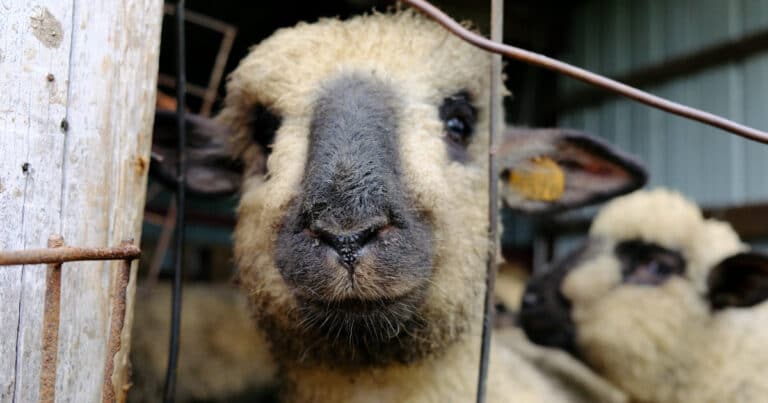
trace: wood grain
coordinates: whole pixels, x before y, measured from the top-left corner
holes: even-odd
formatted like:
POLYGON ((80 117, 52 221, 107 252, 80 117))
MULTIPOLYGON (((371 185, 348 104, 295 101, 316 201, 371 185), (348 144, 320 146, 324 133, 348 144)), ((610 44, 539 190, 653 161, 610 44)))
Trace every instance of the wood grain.
MULTIPOLYGON (((77 0, 0 0, 0 173, 0 250, 15 250, 45 247, 49 234, 60 233, 70 246, 112 246, 127 238, 139 241, 151 136, 162 12, 161 0, 131 0, 116 2, 77 0)), ((120 261, 66 263, 62 271, 59 340, 57 351, 56 397, 58 401, 101 402, 111 314, 110 295, 120 261)), ((38 402, 39 392, 46 276, 46 265, 26 265, 0 270, 0 402, 38 402)), ((122 389, 126 381, 124 366, 128 343, 124 342, 115 356, 114 389, 122 389)), ((123 331, 127 341, 134 290, 130 285, 126 293, 128 304, 123 331)))

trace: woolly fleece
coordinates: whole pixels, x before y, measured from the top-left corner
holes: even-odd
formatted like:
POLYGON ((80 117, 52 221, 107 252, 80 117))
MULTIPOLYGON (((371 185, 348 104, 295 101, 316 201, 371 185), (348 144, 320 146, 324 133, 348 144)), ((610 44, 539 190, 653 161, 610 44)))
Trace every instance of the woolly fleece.
MULTIPOLYGON (((289 202, 296 197, 305 169, 312 104, 325 84, 342 74, 366 75, 388 84, 399 97, 403 111, 399 119, 399 150, 406 187, 419 210, 430 217, 433 228, 434 271, 427 299, 419 313, 430 326, 424 338, 430 341, 434 354, 410 365, 400 364, 379 368, 363 368, 353 373, 293 362, 281 362, 285 401, 318 402, 470 402, 475 396, 487 238, 487 142, 490 56, 465 43, 431 21, 409 10, 388 14, 374 14, 343 21, 328 19, 280 30, 254 48, 228 79, 226 106, 217 119, 234 130, 233 153, 245 160, 246 170, 235 237, 235 254, 242 284, 250 296, 257 316, 271 316, 281 326, 297 326, 293 313, 298 305, 273 262, 275 230, 289 202), (474 139, 468 148, 466 162, 457 162, 448 155, 438 108, 444 98, 465 90, 479 110, 474 139), (258 103, 283 118, 266 165, 269 173, 266 177, 255 175, 257 150, 248 136, 249 111, 258 103)), ((494 342, 488 386, 490 402, 567 402, 514 353, 494 342)), ((305 340, 304 348, 311 348, 313 340, 305 340)))
MULTIPOLYGON (((276 387, 276 368, 264 336, 253 323, 246 298, 240 291, 225 285, 186 284, 184 288, 182 307, 181 330, 181 353, 179 357, 176 402, 213 401, 225 402, 247 393, 252 393, 276 387)), ((171 291, 169 286, 159 284, 150 291, 138 289, 135 309, 131 353, 133 385, 128 395, 128 403, 144 403, 157 402, 162 393, 168 354, 168 340, 170 329, 168 317, 171 307, 171 291)))
POLYGON ((589 364, 637 401, 664 403, 703 402, 763 402, 768 394, 768 350, 764 342, 768 336, 768 304, 764 303, 751 308, 711 311, 705 297, 707 272, 723 258, 746 248, 727 224, 703 218, 700 209, 678 193, 658 189, 651 191, 641 191, 613 201, 602 210, 592 225, 589 235, 601 244, 599 252, 574 267, 564 280, 561 290, 572 302, 572 314, 578 333, 577 342, 589 364), (685 277, 675 276, 658 287, 621 284, 620 264, 613 254, 613 246, 620 241, 635 239, 655 243, 682 253, 688 263, 685 277))

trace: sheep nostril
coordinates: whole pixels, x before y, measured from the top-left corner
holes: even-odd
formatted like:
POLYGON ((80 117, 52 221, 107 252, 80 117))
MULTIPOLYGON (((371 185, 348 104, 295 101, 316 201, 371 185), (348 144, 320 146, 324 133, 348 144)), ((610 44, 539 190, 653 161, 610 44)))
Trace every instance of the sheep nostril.
POLYGON ((330 229, 320 223, 314 222, 309 229, 309 233, 315 236, 322 242, 329 246, 337 252, 342 263, 346 266, 351 269, 357 261, 360 256, 361 249, 373 240, 386 225, 376 223, 361 230, 353 231, 339 231, 330 229))
POLYGON ((523 307, 532 307, 536 306, 539 300, 539 298, 537 294, 528 292, 530 293, 525 293, 522 299, 522 303, 523 307))

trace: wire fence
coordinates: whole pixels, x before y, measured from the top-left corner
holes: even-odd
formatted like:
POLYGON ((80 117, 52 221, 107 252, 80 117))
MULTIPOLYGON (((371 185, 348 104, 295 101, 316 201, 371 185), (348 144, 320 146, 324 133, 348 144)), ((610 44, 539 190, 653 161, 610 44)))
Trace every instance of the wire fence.
MULTIPOLYGON (((43 356, 40 377, 40 400, 53 402, 55 398, 56 360, 60 306, 61 273, 64 262, 99 260, 123 260, 114 278, 111 300, 112 312, 104 380, 103 401, 112 403, 116 398, 110 376, 115 365, 113 358, 120 346, 126 311, 127 289, 132 261, 139 258, 141 251, 130 241, 123 242, 120 246, 108 248, 89 248, 65 246, 62 236, 54 235, 49 238, 48 248, 19 251, 0 251, 0 266, 35 264, 47 264, 46 285, 43 331, 43 356)), ((731 121, 722 117, 664 99, 608 78, 548 57, 500 43, 504 0, 492 0, 492 38, 487 39, 468 30, 425 0, 401 0, 425 14, 459 37, 485 50, 558 72, 630 98, 656 108, 713 126, 752 140, 768 144, 768 133, 731 121)), ((170 348, 163 401, 171 403, 175 400, 176 365, 179 353, 179 323, 181 304, 181 280, 184 239, 185 171, 185 153, 186 137, 184 132, 186 87, 184 37, 185 1, 179 0, 175 6, 177 77, 175 81, 177 91, 178 157, 179 162, 176 195, 176 233, 171 335, 170 348)), ((489 235, 491 247, 488 256, 487 283, 477 395, 477 402, 484 402, 490 344, 490 327, 493 304, 489 303, 494 286, 495 268, 496 223, 497 219, 496 157, 499 147, 495 142, 494 132, 499 131, 501 108, 492 108, 491 113, 492 129, 489 152, 489 177, 491 185, 489 195, 489 235)), ((499 104, 500 62, 494 64, 492 84, 492 105, 499 104)))
POLYGON ((55 401, 57 365, 58 339, 60 318, 61 290, 61 275, 63 263, 80 261, 123 260, 114 276, 110 295, 111 317, 109 324, 109 332, 101 401, 111 403, 116 401, 115 388, 112 378, 115 354, 121 349, 121 335, 125 322, 128 286, 132 261, 140 257, 141 253, 140 249, 134 245, 133 240, 125 240, 118 247, 92 248, 65 246, 63 236, 54 234, 48 238, 48 248, 34 249, 19 251, 0 251, 0 266, 11 266, 41 264, 47 264, 42 331, 42 353, 40 374, 39 401, 47 403, 55 401))

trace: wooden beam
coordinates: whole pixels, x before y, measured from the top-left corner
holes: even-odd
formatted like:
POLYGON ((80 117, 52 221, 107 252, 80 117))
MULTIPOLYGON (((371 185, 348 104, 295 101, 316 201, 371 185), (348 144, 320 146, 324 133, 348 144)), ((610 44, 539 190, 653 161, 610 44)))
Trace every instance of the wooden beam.
MULTIPOLYGON (((736 206, 713 207, 703 208, 703 215, 708 218, 712 218, 729 223, 745 242, 768 239, 768 203, 755 203, 736 206)), ((571 235, 583 235, 587 233, 593 218, 581 218, 579 219, 556 219, 544 220, 537 224, 537 233, 541 236, 555 238, 571 235)))
MULTIPOLYGON (((83 0, 3 0, 0 33, 0 181, 0 250, 26 250, 46 247, 48 234, 60 233, 69 245, 113 245, 130 238, 139 241, 150 150, 162 12, 162 0, 91 1, 83 0)), ((130 274, 121 346, 114 355, 108 350, 110 325, 116 312, 111 296, 121 262, 68 262, 60 273, 60 302, 55 365, 42 342, 54 335, 45 332, 45 301, 56 299, 47 285, 59 282, 57 278, 46 277, 47 267, 41 263, 6 267, 0 270, 0 382, 0 401, 31 402, 50 399, 49 382, 55 381, 55 401, 102 402, 103 380, 108 376, 117 397, 127 383, 126 365, 135 279, 135 265, 130 274), (55 379, 45 378, 41 396, 41 370, 44 361, 55 366, 55 379), (113 360, 113 373, 105 373, 105 360, 113 360)))
POLYGON ((704 215, 709 218, 713 218, 728 222, 744 241, 754 241, 762 239, 768 239, 768 204, 762 203, 758 204, 749 204, 736 207, 719 207, 709 208, 704 210, 704 215))

